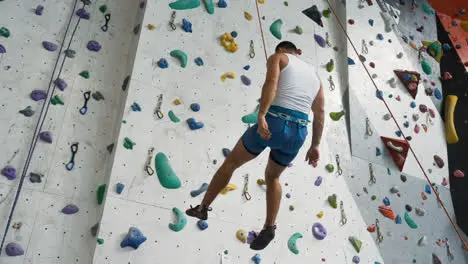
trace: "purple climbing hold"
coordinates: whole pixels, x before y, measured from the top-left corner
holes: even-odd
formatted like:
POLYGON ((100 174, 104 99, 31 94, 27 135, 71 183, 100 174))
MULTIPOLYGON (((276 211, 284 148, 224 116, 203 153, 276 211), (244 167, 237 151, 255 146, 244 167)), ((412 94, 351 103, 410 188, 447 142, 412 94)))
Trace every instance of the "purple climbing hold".
POLYGON ((291 198, 291 194, 289 193, 288 192, 285 196, 287 197, 285 198, 289 198, 287 199, 291 198))
POLYGON ((92 51, 97 52, 101 49, 101 45, 96 41, 94 40, 92 40, 88 42, 87 46, 88 50, 92 51))
POLYGON ((54 82, 54 83, 57 87, 58 88, 62 91, 64 91, 64 90, 67 86, 67 84, 63 79, 59 78, 57 78, 54 82))
POLYGON ((39 16, 42 16, 44 8, 44 6, 40 5, 38 5, 35 10, 35 14, 39 16))
POLYGON ((5 54, 6 52, 6 48, 2 45, 0 43, 0 54, 5 54))
POLYGON ((320 47, 324 48, 326 47, 326 43, 325 39, 321 36, 317 34, 314 34, 314 38, 317 43, 320 47))
POLYGON ((251 80, 247 77, 245 75, 241 75, 241 80, 244 85, 249 86, 251 85, 251 80))
POLYGON ((77 213, 79 210, 80 209, 76 206, 77 205, 69 204, 62 209, 62 213, 69 215, 77 213))
POLYGON ((359 256, 355 256, 352 258, 352 262, 356 264, 360 263, 360 259, 359 256))
POLYGON ((327 235, 327 231, 325 227, 320 223, 319 224, 318 222, 313 224, 312 229, 313 236, 318 240, 323 240, 327 235))
POLYGON ((39 135, 40 140, 41 140, 47 143, 52 143, 52 133, 49 131, 42 131, 44 132, 40 132, 39 135))
POLYGON ((250 244, 256 239, 257 235, 257 233, 253 231, 250 231, 248 234, 247 239, 247 243, 250 244))
POLYGON ((1 170, 1 174, 7 178, 8 180, 12 180, 16 178, 16 169, 11 166, 8 165, 1 170))
POLYGON ((30 97, 31 95, 31 97, 34 101, 38 101, 43 100, 47 98, 47 93, 45 91, 41 90, 34 90, 33 92, 32 90, 30 97))
POLYGON ((18 243, 10 242, 12 243, 8 243, 5 248, 5 252, 7 255, 8 256, 21 256, 25 254, 24 250, 21 245, 17 244, 18 243))
POLYGON ((51 52, 52 52, 56 51, 58 47, 57 44, 47 41, 43 41, 42 44, 44 48, 45 49, 51 52))
POLYGON ((76 13, 76 15, 80 17, 82 19, 88 20, 90 19, 90 15, 88 11, 87 11, 83 8, 79 9, 78 9, 76 13))
POLYGON ((323 179, 322 176, 318 176, 314 183, 315 186, 320 186, 322 182, 323 179))

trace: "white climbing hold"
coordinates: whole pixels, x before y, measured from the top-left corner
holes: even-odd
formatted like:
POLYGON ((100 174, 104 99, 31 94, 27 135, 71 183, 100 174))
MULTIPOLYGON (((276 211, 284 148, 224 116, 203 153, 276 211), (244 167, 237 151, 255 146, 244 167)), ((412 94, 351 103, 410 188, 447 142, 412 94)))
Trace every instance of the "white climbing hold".
POLYGON ((418 242, 418 246, 423 247, 427 246, 427 238, 428 237, 424 236, 420 238, 418 242))
POLYGON ((403 147, 399 146, 397 146, 393 145, 393 142, 389 141, 388 140, 387 145, 388 147, 393 150, 400 153, 403 152, 403 147))

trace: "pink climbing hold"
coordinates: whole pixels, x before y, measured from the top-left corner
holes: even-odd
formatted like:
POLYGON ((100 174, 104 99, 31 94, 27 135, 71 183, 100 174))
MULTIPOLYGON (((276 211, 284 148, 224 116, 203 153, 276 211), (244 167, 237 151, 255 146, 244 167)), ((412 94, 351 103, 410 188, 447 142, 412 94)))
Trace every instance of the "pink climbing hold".
POLYGON ((436 155, 434 155, 434 157, 433 157, 435 162, 439 168, 443 168, 444 166, 444 162, 440 156, 436 155))
POLYGON ((443 75, 443 79, 446 80, 451 80, 453 78, 451 74, 448 72, 444 72, 443 75))
POLYGON ((447 178, 444 177, 441 184, 443 185, 441 186, 447 186, 448 185, 448 181, 447 178))
POLYGON ((435 118, 435 111, 432 109, 428 109, 429 114, 431 118, 435 118))
POLYGON ((464 176, 464 172, 458 169, 456 169, 453 174, 453 176, 459 178, 463 178, 464 176))
POLYGON ((414 128, 414 131, 417 135, 420 131, 420 127, 417 123, 414 128))

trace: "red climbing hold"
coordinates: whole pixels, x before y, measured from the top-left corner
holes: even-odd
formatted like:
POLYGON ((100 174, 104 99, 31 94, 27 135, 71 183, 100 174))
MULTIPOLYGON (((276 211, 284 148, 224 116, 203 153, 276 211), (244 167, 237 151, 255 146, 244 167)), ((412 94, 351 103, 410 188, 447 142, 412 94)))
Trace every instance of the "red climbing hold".
POLYGON ((379 207, 379 212, 384 216, 392 220, 395 220, 395 215, 393 211, 389 206, 382 205, 380 206, 379 207))
POLYGON ((444 72, 443 75, 443 79, 446 80, 451 80, 453 78, 451 74, 448 72, 444 72))
POLYGON ((394 70, 394 72, 414 99, 415 99, 417 94, 419 82, 420 80, 420 74, 416 72, 412 71, 396 70, 394 70))
POLYGON ((424 192, 421 192, 421 196, 423 200, 427 200, 427 197, 424 192))
POLYGON ((464 172, 458 169, 454 171, 453 175, 458 178, 463 178, 464 176, 464 172))
POLYGON ((302 50, 301 49, 297 49, 297 53, 298 55, 302 55, 302 50))
POLYGON ((371 224, 371 225, 367 227, 367 230, 372 233, 375 232, 376 228, 375 224, 371 224))
POLYGON ((407 141, 396 139, 384 137, 381 137, 382 140, 387 149, 390 153, 392 158, 397 166, 398 166, 401 172, 405 163, 409 147, 409 145, 407 141))
POLYGON ((348 22, 350 25, 354 25, 355 23, 355 21, 353 19, 349 19, 348 22))

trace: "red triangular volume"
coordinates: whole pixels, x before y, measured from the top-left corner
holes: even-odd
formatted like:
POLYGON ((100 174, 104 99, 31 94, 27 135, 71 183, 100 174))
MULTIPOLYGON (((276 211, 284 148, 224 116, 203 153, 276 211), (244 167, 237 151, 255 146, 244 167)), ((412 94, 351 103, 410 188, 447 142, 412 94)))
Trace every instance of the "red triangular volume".
POLYGON ((402 172, 403 167, 405 163, 409 147, 409 145, 406 141, 402 140, 384 137, 381 137, 382 141, 383 141, 385 146, 391 155, 391 156, 395 163, 402 172))
POLYGON ((412 71, 394 70, 394 72, 402 83, 403 83, 405 87, 414 99, 415 99, 417 94, 419 82, 420 80, 420 74, 417 72, 412 71))

